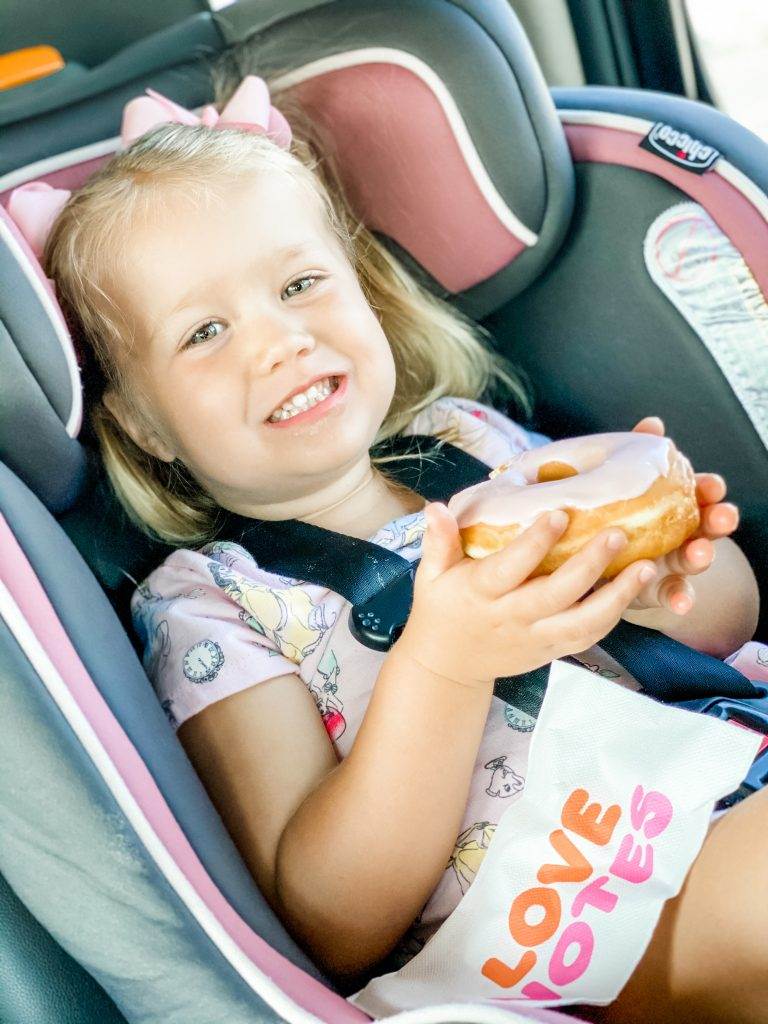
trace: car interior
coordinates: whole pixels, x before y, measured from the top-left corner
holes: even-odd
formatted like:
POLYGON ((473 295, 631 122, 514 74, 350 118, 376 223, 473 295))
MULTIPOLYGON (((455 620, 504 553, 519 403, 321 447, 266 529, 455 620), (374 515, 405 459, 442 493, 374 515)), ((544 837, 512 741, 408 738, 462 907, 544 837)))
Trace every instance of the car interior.
MULTIPOLYGON (((129 618, 131 592, 168 551, 132 525, 107 483, 84 406, 83 359, 39 262, 5 210, 12 189, 32 180, 75 189, 118 149, 122 106, 149 87, 194 111, 213 100, 212 69, 236 82, 247 72, 266 78, 274 103, 300 103, 332 146, 348 195, 362 220, 425 286, 486 329, 495 344, 531 382, 536 407, 528 427, 555 438, 629 429, 644 416, 657 414, 693 464, 723 475, 742 518, 735 538, 749 559, 762 591, 758 636, 765 635, 768 540, 768 145, 713 105, 705 73, 674 1, 534 0, 241 0, 216 8, 200 0, 69 5, 7 0, 0 25, 0 788, 0 1020, 4 1024, 342 1022, 369 1020, 298 946, 262 896, 155 698, 129 618), (709 276, 697 291, 689 282, 703 258, 709 276)), ((561 1021, 576 1018, 549 1009, 467 1003, 414 1010, 407 1021, 561 1021)))

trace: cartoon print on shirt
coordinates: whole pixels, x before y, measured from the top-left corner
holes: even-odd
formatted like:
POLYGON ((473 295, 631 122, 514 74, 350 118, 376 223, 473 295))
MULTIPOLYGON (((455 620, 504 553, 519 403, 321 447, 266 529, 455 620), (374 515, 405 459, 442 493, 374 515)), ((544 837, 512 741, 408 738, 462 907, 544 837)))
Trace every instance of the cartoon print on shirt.
MULTIPOLYGON (((258 568, 258 563, 255 557, 242 545, 229 541, 214 541, 200 548, 198 553, 213 557, 218 561, 231 569, 237 569, 237 563, 243 558, 258 568)), ((307 585, 307 581, 297 579, 292 577, 277 575, 278 579, 286 586, 297 585, 307 585)))
POLYGON ((218 674, 225 662, 225 657, 221 647, 218 643, 210 639, 204 639, 191 646, 184 655, 182 665, 184 676, 192 682, 197 683, 211 682, 218 674))
POLYGON ((525 780, 505 763, 507 755, 501 755, 486 763, 484 767, 492 771, 492 775, 488 786, 485 791, 490 796, 504 798, 510 797, 523 789, 525 780))
POLYGON ((343 715, 343 704, 337 695, 338 689, 337 680, 340 673, 340 667, 334 652, 327 648, 318 664, 317 671, 325 680, 321 691, 317 686, 310 684, 309 689, 316 703, 324 722, 326 730, 331 740, 335 741, 346 731, 347 723, 343 715))
POLYGON ((417 512, 386 524, 374 535, 378 542, 390 549, 402 554, 404 550, 411 548, 418 551, 426 528, 424 512, 417 512))
POLYGON ((475 877, 496 830, 497 824, 483 821, 472 824, 458 836, 457 840, 446 869, 452 867, 454 871, 463 895, 465 894, 475 877))
POLYGON ((255 560, 249 551, 240 545, 229 541, 213 541, 200 548, 200 554, 214 558, 229 568, 234 568, 237 563, 240 559, 245 559, 255 565, 255 560))
POLYGON ((536 718, 526 712, 507 703, 504 709, 504 715, 507 726, 521 733, 527 733, 532 731, 535 725, 536 718))
POLYGON ((162 619, 156 626, 152 634, 149 644, 145 650, 143 661, 146 673, 151 680, 157 679, 165 664, 171 648, 168 620, 162 619))
POLYGON ((143 598, 144 602, 156 605, 162 605, 163 609, 170 607, 170 605, 181 599, 195 599, 199 597, 204 596, 205 592, 203 588, 194 586, 191 590, 182 592, 172 597, 166 597, 159 593, 154 592, 149 585, 147 580, 143 580, 137 587, 137 592, 143 598))
POLYGON ((136 588, 143 599, 132 611, 132 621, 144 652, 142 662, 146 673, 153 682, 158 679, 164 667, 171 649, 170 627, 166 618, 158 620, 159 615, 167 612, 177 602, 184 599, 193 600, 205 594, 202 588, 197 587, 169 598, 153 592, 145 580, 136 588))
POLYGON ((237 573, 217 562, 208 562, 208 568, 216 584, 230 597, 248 612, 249 616, 246 620, 249 626, 275 643, 283 655, 297 664, 314 651, 335 621, 335 614, 331 622, 326 621, 327 609, 323 603, 315 604, 307 591, 299 586, 291 586, 278 590, 262 584, 251 582, 237 573))
POLYGON ((620 674, 607 668, 602 668, 597 664, 583 661, 577 657, 576 659, 582 666, 590 671, 599 675, 607 679, 618 679, 620 674))

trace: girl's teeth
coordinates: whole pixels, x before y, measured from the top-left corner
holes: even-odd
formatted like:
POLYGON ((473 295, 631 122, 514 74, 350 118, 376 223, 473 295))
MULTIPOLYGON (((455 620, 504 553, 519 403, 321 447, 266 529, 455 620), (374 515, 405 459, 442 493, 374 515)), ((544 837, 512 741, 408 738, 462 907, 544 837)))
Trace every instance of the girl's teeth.
POLYGON ((310 386, 307 391, 297 395, 289 402, 285 404, 269 417, 269 421, 275 421, 288 419, 314 405, 330 395, 334 389, 331 383, 331 378, 328 378, 316 385, 310 386))

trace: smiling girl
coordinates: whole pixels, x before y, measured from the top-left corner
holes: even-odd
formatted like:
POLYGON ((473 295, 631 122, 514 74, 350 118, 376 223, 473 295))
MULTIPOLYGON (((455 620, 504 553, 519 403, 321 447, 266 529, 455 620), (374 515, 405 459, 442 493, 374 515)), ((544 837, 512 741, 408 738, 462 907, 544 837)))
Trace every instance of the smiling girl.
MULTIPOLYGON (((739 521, 720 477, 698 473, 700 533, 664 560, 635 562, 598 590, 594 586, 626 537, 607 529, 534 589, 526 580, 565 528, 565 515, 543 516, 504 550, 477 562, 463 556, 456 523, 445 507, 391 481, 374 449, 384 438, 418 432, 454 442, 492 466, 547 439, 516 424, 491 404, 527 408, 524 390, 474 326, 424 290, 352 215, 307 143, 269 130, 274 116, 198 119, 159 98, 161 123, 133 141, 70 199, 53 226, 43 260, 66 309, 95 351, 104 382, 92 414, 107 470, 125 509, 148 532, 178 546, 133 595, 133 615, 157 695, 267 900, 291 932, 329 974, 354 988, 359 975, 407 963, 453 909, 471 883, 500 816, 523 788, 491 784, 499 764, 523 784, 533 720, 492 697, 495 677, 515 675, 570 654, 630 687, 638 685, 598 645, 623 615, 722 656, 738 650, 742 672, 760 678, 752 637, 758 609, 754 574, 730 535, 739 521), (347 630, 344 599, 328 589, 263 571, 246 550, 215 535, 221 508, 259 519, 298 519, 388 547, 419 563, 412 612, 401 638, 386 655, 360 646, 347 630)), ((766 797, 760 792, 715 823, 680 895, 662 908, 655 935, 635 973, 618 959, 611 966, 630 994, 593 1013, 601 1020, 670 1020, 695 1003, 700 1020, 768 1020, 762 917, 748 894, 768 886, 766 797)), ((634 429, 663 433, 661 421, 649 417, 634 429)), ((264 82, 248 78, 242 87, 265 94, 264 82)))

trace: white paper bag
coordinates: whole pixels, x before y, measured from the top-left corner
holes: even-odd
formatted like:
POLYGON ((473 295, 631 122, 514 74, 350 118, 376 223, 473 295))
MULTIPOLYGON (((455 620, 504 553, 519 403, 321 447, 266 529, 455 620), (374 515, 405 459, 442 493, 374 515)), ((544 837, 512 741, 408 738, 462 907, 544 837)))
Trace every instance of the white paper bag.
POLYGON ((678 893, 705 837, 714 802, 736 789, 746 776, 762 737, 718 719, 662 704, 567 662, 553 662, 545 698, 533 733, 525 792, 502 816, 476 877, 459 904, 419 953, 400 970, 374 979, 349 1000, 375 1018, 449 1001, 508 1006, 560 1006, 584 1002, 605 1006, 617 997, 645 951, 665 901, 678 893))

